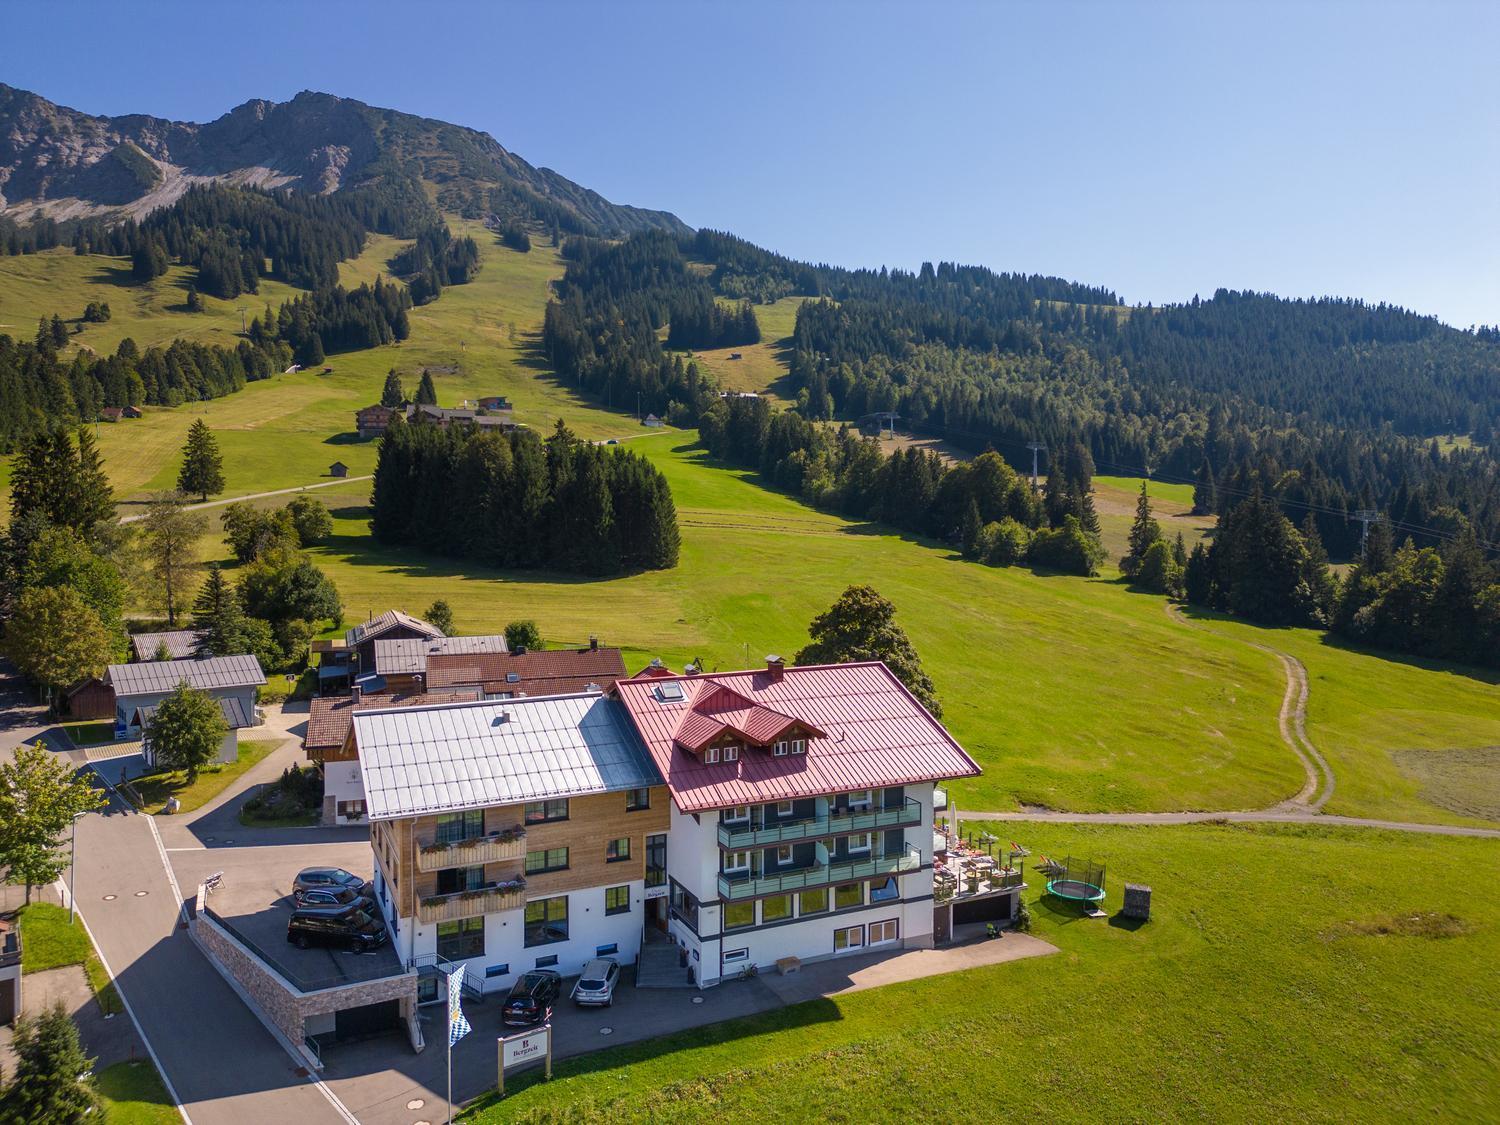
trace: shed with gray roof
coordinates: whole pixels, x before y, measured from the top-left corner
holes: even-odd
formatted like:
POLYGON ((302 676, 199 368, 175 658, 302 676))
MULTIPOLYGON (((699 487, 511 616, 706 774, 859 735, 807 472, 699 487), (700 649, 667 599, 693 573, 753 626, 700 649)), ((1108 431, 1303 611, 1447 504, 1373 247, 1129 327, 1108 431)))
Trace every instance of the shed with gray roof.
MULTIPOLYGON (((257 688, 265 684, 267 679, 254 655, 236 655, 199 660, 172 660, 109 666, 103 679, 115 691, 115 736, 117 740, 138 737, 159 703, 170 695, 183 683, 207 693, 217 701, 230 727, 216 760, 222 762, 234 762, 238 751, 237 730, 257 723, 255 704, 257 688)), ((145 751, 149 763, 152 759, 147 745, 145 751)))

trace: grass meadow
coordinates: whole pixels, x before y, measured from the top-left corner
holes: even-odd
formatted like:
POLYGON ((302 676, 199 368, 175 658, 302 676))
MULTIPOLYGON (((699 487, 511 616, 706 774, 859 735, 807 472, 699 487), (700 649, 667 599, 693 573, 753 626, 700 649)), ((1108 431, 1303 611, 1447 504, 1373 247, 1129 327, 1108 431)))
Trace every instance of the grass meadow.
POLYGON ((655 1041, 600 1052, 558 1064, 551 1084, 524 1072, 510 1079, 511 1097, 474 1108, 466 1119, 479 1122, 787 1120, 789 1105, 806 1121, 1183 1120, 1205 1121, 1494 1120, 1500 1114, 1499 975, 1474 971, 1500 957, 1500 907, 1449 871, 1496 870, 1500 842, 1301 826, 1064 827, 1015 824, 1006 829, 1036 853, 1090 855, 1107 863, 1110 913, 1126 880, 1153 886, 1152 920, 1137 928, 1087 918, 1043 896, 1040 879, 1028 872, 1034 934, 1060 947, 1058 954, 820 1000, 655 1041))

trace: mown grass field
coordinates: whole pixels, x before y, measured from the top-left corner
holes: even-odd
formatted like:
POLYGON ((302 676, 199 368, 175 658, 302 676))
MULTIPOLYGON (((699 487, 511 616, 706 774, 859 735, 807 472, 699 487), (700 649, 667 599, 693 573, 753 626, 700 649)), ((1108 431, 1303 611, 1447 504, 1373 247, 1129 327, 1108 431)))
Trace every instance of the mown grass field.
POLYGON ((106 1014, 116 1014, 124 1010, 113 983, 99 958, 81 921, 75 918, 70 924, 67 908, 46 902, 33 902, 19 911, 23 945, 22 956, 22 973, 35 973, 71 965, 82 966, 101 1010, 106 1014))
POLYGON ((1034 933, 1061 948, 1055 955, 857 993, 562 1062, 550 1084, 524 1072, 510 1079, 511 1096, 466 1118, 480 1122, 775 1120, 858 1121, 1129 1120, 1288 1121, 1495 1120, 1500 1114, 1499 975, 1481 970, 1500 956, 1500 907, 1450 871, 1494 871, 1500 864, 1500 842, 1309 827, 1090 828, 1017 824, 1006 828, 1036 852, 1095 856, 1107 863, 1111 914, 1126 879, 1153 886, 1152 921, 1134 930, 1051 906, 1028 868, 1034 933))
POLYGON ((186 771, 177 770, 148 774, 132 781, 131 786, 142 800, 145 812, 164 815, 164 805, 175 796, 180 802, 179 814, 190 812, 202 807, 221 793, 234 781, 263 759, 280 744, 275 741, 252 741, 248 739, 240 743, 236 762, 203 767, 192 784, 188 782, 186 771))
POLYGON ((798 311, 805 297, 785 297, 769 305, 755 305, 754 310, 761 330, 762 342, 752 345, 697 351, 691 353, 702 369, 712 374, 725 390, 759 393, 784 402, 786 387, 782 381, 788 372, 788 353, 798 311), (736 354, 742 357, 737 360, 730 357, 736 354))
POLYGON ((96 1075, 96 1085, 105 1102, 106 1120, 112 1125, 175 1125, 182 1120, 179 1112, 150 1061, 124 1061, 105 1068, 96 1075))
MULTIPOLYGON (((119 493, 129 496, 172 485, 183 434, 199 410, 219 434, 231 496, 318 482, 336 457, 358 476, 373 470, 375 444, 350 441, 354 409, 375 400, 390 366, 414 374, 424 365, 460 364, 464 373, 435 377, 444 404, 489 391, 511 396, 520 420, 542 430, 560 415, 583 437, 619 436, 660 465, 671 481, 683 531, 682 564, 674 571, 601 581, 544 573, 495 573, 465 562, 382 549, 367 536, 369 482, 355 481, 313 492, 334 511, 335 535, 316 554, 343 596, 350 621, 397 606, 419 614, 438 597, 450 601, 463 632, 489 631, 519 617, 534 617, 551 643, 582 643, 591 633, 624 648, 632 666, 652 656, 729 668, 802 647, 809 621, 852 582, 869 581, 896 604, 943 697, 946 721, 987 772, 953 791, 961 806, 1003 809, 1023 804, 1084 811, 1256 809, 1289 797, 1301 786, 1301 769, 1277 737, 1276 716, 1284 684, 1276 661, 1240 642, 1301 637, 1313 678, 1310 731, 1340 774, 1333 810, 1449 822, 1463 815, 1425 800, 1389 754, 1410 746, 1481 746, 1499 743, 1500 687, 1462 674, 1354 653, 1321 643, 1316 634, 1260 630, 1238 623, 1216 636, 1172 623, 1157 597, 1131 593, 1111 576, 1093 581, 962 563, 947 549, 827 515, 762 486, 750 473, 710 463, 690 433, 642 431, 631 416, 579 397, 538 367, 534 341, 551 280, 563 269, 553 250, 539 243, 525 256, 501 247, 480 226, 469 224, 485 259, 477 279, 412 312, 413 337, 400 346, 329 358, 335 373, 281 376, 217 401, 101 428, 101 443, 119 493)), ((1111 564, 1123 553, 1138 481, 1099 476, 1098 502, 1111 564)), ((1151 482, 1158 518, 1192 542, 1207 523, 1189 515, 1191 487, 1151 482)), ((375 238, 362 256, 345 267, 347 281, 370 280, 400 245, 375 238)), ((768 341, 792 327, 793 302, 757 307, 768 341)), ((205 558, 226 556, 216 534, 209 535, 205 558)))

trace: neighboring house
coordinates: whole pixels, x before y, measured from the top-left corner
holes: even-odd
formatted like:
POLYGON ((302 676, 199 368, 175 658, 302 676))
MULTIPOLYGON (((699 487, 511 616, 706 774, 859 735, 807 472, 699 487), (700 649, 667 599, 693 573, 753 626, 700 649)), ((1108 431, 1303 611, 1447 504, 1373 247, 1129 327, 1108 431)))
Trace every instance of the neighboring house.
POLYGON ((664 424, 661 419, 653 413, 647 415, 642 424, 648 427, 660 427, 664 424))
POLYGON ((356 411, 356 428, 359 437, 365 439, 378 437, 384 434, 389 426, 391 418, 398 408, 393 408, 380 405, 371 405, 356 411))
POLYGON ((348 474, 348 466, 340 461, 336 461, 329 466, 328 475, 335 478, 346 478, 348 474))
MULTIPOLYGON (((255 725, 255 712, 253 704, 247 709, 239 698, 232 696, 216 697, 216 701, 228 729, 213 761, 222 764, 234 763, 238 755, 238 731, 255 725)), ((157 764, 156 755, 149 738, 145 735, 146 729, 159 704, 144 704, 134 708, 129 726, 142 732, 142 755, 146 764, 153 767, 157 764)))
POLYGON ((482 414, 473 409, 459 408, 444 408, 425 404, 408 406, 406 419, 413 424, 435 424, 444 428, 454 425, 474 425, 482 429, 491 429, 506 431, 516 429, 508 411, 482 414))
POLYGON ((116 423, 120 421, 124 416, 123 408, 117 407, 102 407, 99 412, 100 417, 104 422, 116 423))
POLYGON ((429 690, 476 689, 487 699, 497 699, 575 693, 593 687, 606 691, 627 674, 620 649, 600 647, 592 641, 590 647, 576 650, 566 649, 507 653, 439 654, 428 656, 426 686, 429 690))
POLYGON ((453 637, 386 639, 376 640, 374 648, 374 671, 384 682, 387 690, 394 692, 421 690, 425 685, 428 660, 431 656, 449 654, 467 655, 485 653, 506 653, 508 649, 503 634, 453 637))
POLYGON ((137 419, 142 417, 143 413, 141 409, 135 406, 128 405, 122 408, 122 414, 124 418, 131 419, 137 419))
POLYGON ((74 720, 95 720, 112 719, 115 715, 115 694, 112 688, 99 677, 90 677, 69 688, 64 695, 63 709, 74 720))
POLYGON ((22 949, 20 928, 16 917, 0 918, 0 1024, 13 1024, 23 1011, 22 974, 22 949))
POLYGON ((197 630, 176 630, 169 631, 134 634, 130 637, 132 648, 132 661, 139 663, 156 661, 163 647, 166 652, 166 659, 176 661, 196 658, 203 636, 202 632, 197 630))
POLYGON ((157 661, 109 666, 103 679, 115 692, 115 736, 117 740, 138 736, 157 705, 184 683, 206 692, 218 702, 230 727, 216 760, 224 762, 234 761, 237 755, 237 730, 256 723, 255 701, 258 688, 267 683, 257 658, 251 654, 197 660, 157 661))
POLYGON ((570 976, 595 956, 612 956, 627 964, 636 960, 645 934, 643 922, 647 895, 664 890, 668 802, 661 778, 620 702, 595 692, 567 696, 353 712, 353 740, 366 781, 377 896, 403 961, 419 967, 445 962, 467 962, 471 978, 489 993, 507 990, 520 973, 542 966, 570 976))
MULTIPOLYGON (((649 925, 664 926, 687 953, 701 987, 755 966, 761 969, 872 949, 924 947, 934 944, 934 782, 979 774, 979 766, 880 662, 789 668, 769 657, 765 669, 735 673, 619 680, 614 689, 669 787, 672 804, 666 856, 670 902, 650 905, 649 925)), ((992 918, 1009 918, 1020 881, 1012 892, 994 897, 992 918)))
POLYGON ((495 395, 479 397, 477 404, 480 409, 492 411, 511 411, 512 405, 506 396, 495 395))
POLYGON ((442 692, 438 693, 387 694, 318 698, 311 701, 303 747, 309 761, 318 767, 324 779, 322 823, 327 825, 362 822, 366 812, 365 796, 357 757, 350 739, 353 712, 358 709, 410 707, 476 700, 477 692, 442 692))
POLYGON ((352 656, 356 674, 374 673, 374 645, 378 639, 436 639, 444 636, 441 630, 429 623, 398 610, 391 610, 349 629, 345 635, 346 648, 352 656))

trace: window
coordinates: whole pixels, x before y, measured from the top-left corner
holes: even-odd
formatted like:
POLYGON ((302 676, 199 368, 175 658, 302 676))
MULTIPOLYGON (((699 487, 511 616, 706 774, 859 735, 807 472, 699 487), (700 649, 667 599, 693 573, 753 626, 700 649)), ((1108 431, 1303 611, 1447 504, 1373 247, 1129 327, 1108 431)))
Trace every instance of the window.
POLYGON ((596 947, 596 956, 606 956, 618 953, 618 943, 609 943, 604 945, 600 945, 596 947))
POLYGON ((441 815, 437 818, 435 837, 436 843, 449 844, 481 836, 484 831, 483 823, 484 817, 482 808, 461 812, 441 815))
POLYGON ((732 762, 737 760, 740 753, 740 749, 739 745, 731 745, 723 747, 723 760, 726 762, 732 762))
POLYGON ((534 900, 526 904, 524 919, 524 943, 528 948, 567 940, 569 935, 567 895, 553 898, 534 900))
POLYGON ((547 955, 536 958, 535 967, 539 969, 554 967, 558 964, 559 959, 557 955, 547 955))
POLYGON ((630 912, 630 889, 628 885, 609 887, 605 891, 606 915, 613 915, 630 912))
POLYGON ((719 759, 719 751, 717 747, 709 747, 704 750, 703 760, 705 764, 716 764, 719 759))
POLYGON ((753 902, 732 902, 725 904, 723 912, 724 918, 724 930, 730 930, 753 926, 755 922, 755 908, 753 902))
POLYGON ((776 863, 779 865, 789 864, 793 862, 794 854, 792 845, 779 845, 776 850, 776 863))
POLYGON ((774 743, 773 752, 773 756, 787 756, 789 744, 787 740, 779 740, 774 743))
POLYGON ((888 901, 899 898, 899 891, 895 877, 889 877, 882 883, 870 883, 870 899, 872 903, 888 901))
POLYGON ((861 948, 864 943, 864 926, 854 926, 845 928, 834 931, 834 945, 835 951, 855 950, 861 948))
POLYGON ((673 915, 683 920, 696 935, 697 929, 699 905, 698 899, 675 880, 670 880, 670 902, 673 915))
POLYGON ((558 848, 528 851, 525 863, 525 873, 536 874, 567 869, 569 865, 569 848, 558 848))
POLYGON ((871 837, 869 833, 851 834, 847 839, 847 849, 850 853, 859 852, 868 852, 871 848, 871 837))
POLYGON ((508 974, 511 968, 507 962, 502 964, 487 966, 485 970, 485 975, 486 979, 494 979, 508 974))
POLYGON ((871 923, 868 928, 868 945, 874 945, 894 941, 898 938, 898 923, 896 918, 884 921, 871 923))
POLYGON ((727 873, 731 872, 748 871, 750 863, 750 853, 746 851, 734 851, 725 853, 723 860, 723 871, 727 873))
POLYGON ((484 870, 482 866, 439 869, 436 879, 436 893, 441 895, 457 893, 482 887, 484 880, 484 870))
POLYGON ((650 788, 637 788, 626 791, 626 811, 638 811, 650 809, 650 788))
POLYGON ((725 823, 733 823, 748 822, 750 814, 748 806, 738 806, 731 809, 725 810, 720 814, 725 823))
POLYGON ((791 800, 777 802, 776 809, 776 814, 778 818, 783 818, 792 816, 794 812, 794 805, 791 800))
POLYGON ((459 961, 483 955, 485 945, 484 916, 459 920, 437 923, 437 954, 448 961, 459 961))
POLYGON ((646 858, 645 887, 652 888, 666 885, 667 834, 654 834, 646 837, 646 858))
POLYGON ((871 790, 866 789, 861 791, 854 791, 848 794, 850 810, 856 812, 869 812, 873 806, 871 790))
POLYGON ((761 901, 761 921, 765 923, 787 919, 792 916, 792 896, 787 893, 766 898, 761 901))
POLYGON ((839 885, 834 888, 834 909, 838 910, 863 905, 863 898, 864 884, 857 882, 839 885))
POLYGON ((567 820, 569 816, 568 799, 558 799, 526 803, 524 813, 524 819, 526 824, 534 824, 567 820))
POLYGON ((743 947, 731 950, 726 950, 723 955, 723 961, 726 963, 736 962, 748 959, 748 947, 743 947))
POLYGON ((627 836, 608 840, 606 851, 606 862, 616 862, 630 859, 631 853, 631 839, 627 836))
POLYGON ((363 819, 366 813, 366 802, 363 798, 357 800, 341 801, 337 802, 337 815, 342 818, 363 819))
POLYGON ((804 739, 795 739, 791 741, 791 754, 796 755, 800 755, 805 753, 806 743, 804 739))
POLYGON ((799 896, 799 915, 804 916, 824 912, 828 909, 828 891, 825 887, 814 890, 803 891, 799 896))

